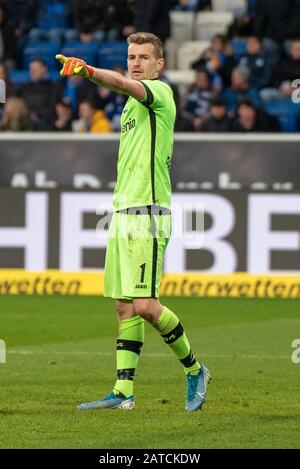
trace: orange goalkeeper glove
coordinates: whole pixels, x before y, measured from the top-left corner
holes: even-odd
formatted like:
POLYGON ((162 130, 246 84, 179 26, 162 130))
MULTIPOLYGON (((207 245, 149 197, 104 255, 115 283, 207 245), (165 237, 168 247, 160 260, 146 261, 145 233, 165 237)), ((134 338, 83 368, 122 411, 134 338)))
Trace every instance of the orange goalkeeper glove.
POLYGON ((61 54, 59 54, 54 57, 64 66, 60 72, 60 76, 81 76, 88 79, 92 78, 94 74, 94 68, 86 64, 86 62, 81 59, 76 58, 72 57, 66 57, 61 54))

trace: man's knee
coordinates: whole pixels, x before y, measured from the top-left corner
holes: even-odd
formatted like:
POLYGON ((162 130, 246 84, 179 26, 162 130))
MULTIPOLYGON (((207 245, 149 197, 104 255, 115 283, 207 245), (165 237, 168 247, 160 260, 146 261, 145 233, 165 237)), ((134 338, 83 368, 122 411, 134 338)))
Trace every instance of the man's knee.
POLYGON ((115 304, 116 310, 120 320, 126 319, 135 315, 133 304, 132 302, 121 300, 116 300, 115 304))
POLYGON ((153 324, 159 319, 161 313, 163 308, 158 299, 146 298, 140 298, 133 301, 135 313, 148 321, 153 324))

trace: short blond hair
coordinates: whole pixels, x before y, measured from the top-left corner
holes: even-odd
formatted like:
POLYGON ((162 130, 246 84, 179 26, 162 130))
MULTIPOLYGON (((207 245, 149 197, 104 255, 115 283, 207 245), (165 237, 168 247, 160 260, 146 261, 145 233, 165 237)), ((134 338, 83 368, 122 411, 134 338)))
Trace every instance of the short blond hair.
POLYGON ((155 35, 151 33, 145 32, 138 32, 130 35, 127 39, 127 41, 128 45, 135 44, 142 44, 151 43, 154 47, 155 52, 155 56, 159 59, 163 57, 163 45, 160 39, 155 35))

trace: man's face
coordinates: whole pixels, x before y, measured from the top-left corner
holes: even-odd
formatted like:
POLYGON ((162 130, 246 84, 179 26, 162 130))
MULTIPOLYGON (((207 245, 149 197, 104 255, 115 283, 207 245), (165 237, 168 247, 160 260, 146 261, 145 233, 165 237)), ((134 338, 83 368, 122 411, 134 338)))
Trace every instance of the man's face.
POLYGON ((32 81, 36 81, 44 79, 47 75, 47 70, 44 64, 38 61, 33 61, 29 64, 29 68, 30 76, 32 81))
POLYGON ((291 55, 294 60, 300 60, 300 41, 293 41, 291 47, 291 55))
POLYGON ((210 110, 211 114, 213 117, 214 118, 218 120, 218 119, 222 119, 226 114, 226 110, 225 106, 221 105, 213 105, 210 110))
POLYGON ((243 104, 239 106, 238 113, 238 114, 241 121, 249 122, 254 123, 256 118, 256 113, 255 109, 250 106, 243 104))
POLYGON ((247 40, 247 50, 249 54, 259 54, 261 51, 262 47, 260 42, 257 38, 253 37, 249 37, 247 40))
POLYGON ((199 71, 196 76, 195 82, 197 87, 200 89, 202 89, 206 90, 210 85, 208 76, 206 72, 199 71))
POLYGON ((231 79, 232 87, 235 88, 239 88, 247 83, 245 80, 245 79, 242 74, 241 74, 239 70, 235 70, 232 72, 231 79))
POLYGON ((130 77, 135 80, 152 79, 157 77, 164 64, 164 59, 158 59, 155 54, 155 50, 153 44, 149 43, 143 44, 130 44, 128 48, 128 69, 130 77))
POLYGON ((79 106, 79 116, 81 119, 89 121, 93 116, 95 111, 94 110, 89 103, 85 102, 81 102, 79 106))

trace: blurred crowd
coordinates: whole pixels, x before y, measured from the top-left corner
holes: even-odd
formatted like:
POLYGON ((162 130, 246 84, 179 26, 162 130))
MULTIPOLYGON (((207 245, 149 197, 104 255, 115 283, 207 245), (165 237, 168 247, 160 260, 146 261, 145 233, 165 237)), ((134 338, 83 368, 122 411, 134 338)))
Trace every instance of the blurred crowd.
MULTIPOLYGON (((22 56, 24 48, 28 41, 41 40, 79 40, 83 42, 124 40, 135 31, 150 31, 156 34, 165 42, 170 37, 170 19, 169 14, 171 10, 191 11, 210 10, 211 0, 4 0, 0 0, 0 78, 6 82, 6 104, 0 107, 0 131, 46 130, 105 133, 119 130, 120 118, 126 97, 96 86, 79 77, 51 79, 47 65, 42 59, 36 58, 29 63, 29 81, 20 85, 14 84, 10 77, 11 71, 22 68, 22 56)), ((213 132, 267 132, 300 131, 299 106, 292 103, 300 101, 300 0, 247 0, 247 10, 235 18, 225 34, 215 34, 209 46, 191 66, 195 71, 195 81, 182 93, 170 82, 167 65, 160 78, 172 86, 177 107, 176 131, 213 132), (243 50, 234 46, 244 44, 243 50), (289 115, 286 121, 284 111, 289 115)), ((122 69, 117 69, 121 73, 127 73, 122 69)))

